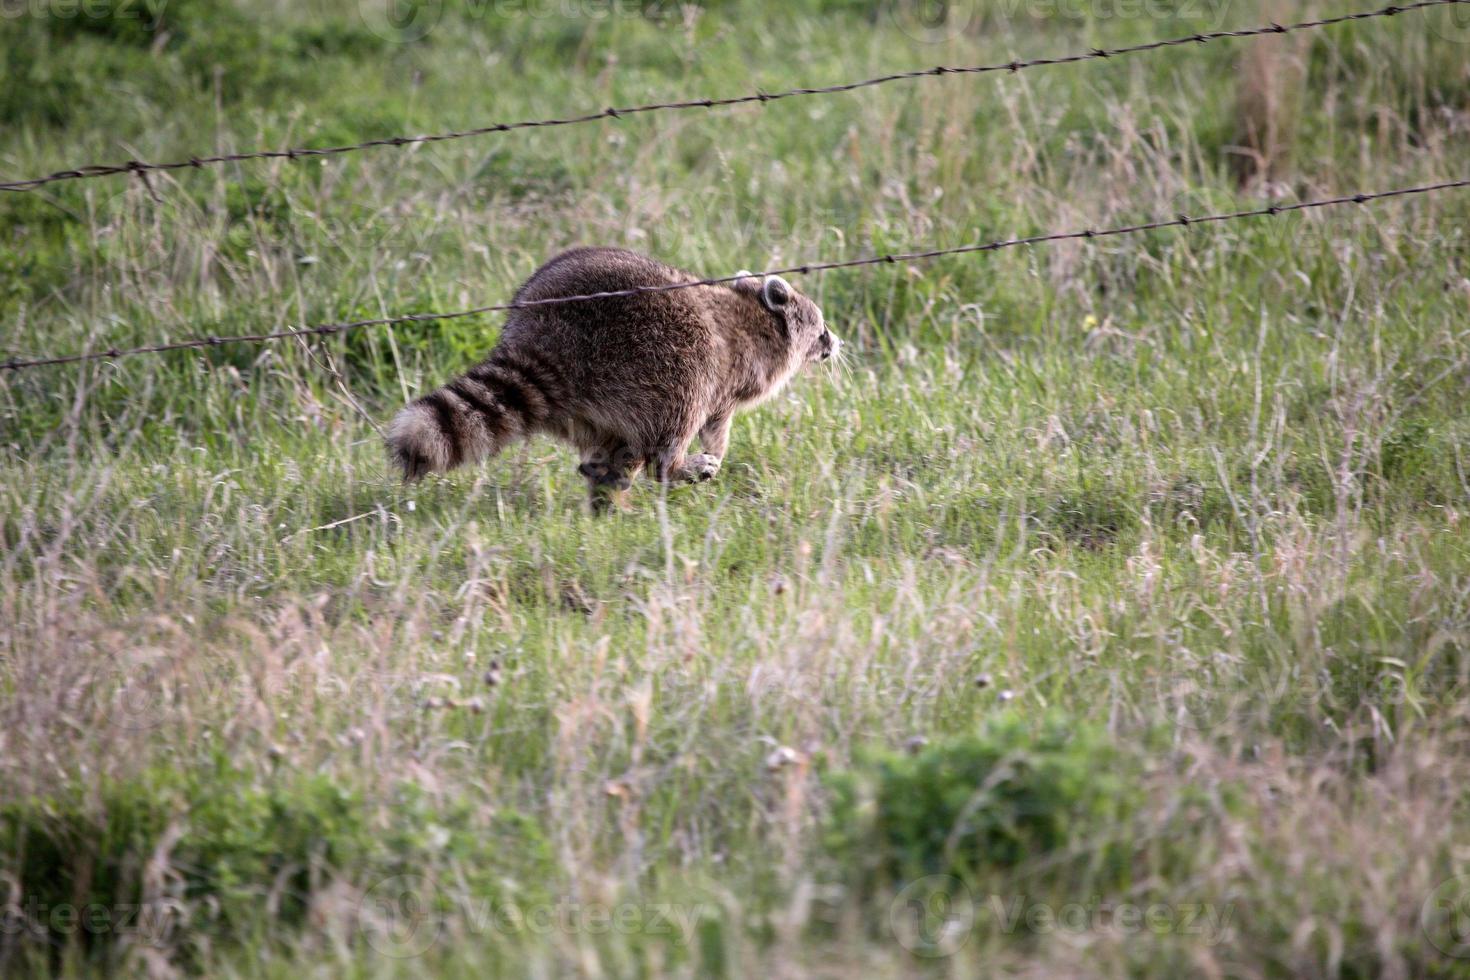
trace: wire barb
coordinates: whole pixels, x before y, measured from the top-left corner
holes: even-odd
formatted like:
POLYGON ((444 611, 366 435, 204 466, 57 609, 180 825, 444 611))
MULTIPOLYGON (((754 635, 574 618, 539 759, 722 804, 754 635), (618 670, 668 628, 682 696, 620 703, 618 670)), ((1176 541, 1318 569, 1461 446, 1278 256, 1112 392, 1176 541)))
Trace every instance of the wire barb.
POLYGON ((770 102, 794 97, 835 94, 902 81, 961 74, 1015 73, 1024 69, 1078 63, 1223 39, 1244 38, 1311 30, 1434 7, 1467 4, 1470 0, 1421 0, 1417 2, 1284 25, 1273 23, 1265 26, 1203 33, 1109 49, 1101 48, 1061 57, 1014 60, 999 64, 915 69, 860 80, 819 87, 800 87, 772 93, 765 92, 721 98, 697 98, 624 107, 615 107, 576 116, 502 123, 440 134, 381 138, 350 145, 279 150, 261 150, 201 157, 196 155, 181 161, 157 164, 134 161, 120 165, 94 165, 64 170, 32 179, 0 182, 0 191, 27 191, 56 182, 148 171, 167 171, 254 160, 338 156, 374 147, 442 142, 529 128, 575 125, 636 114, 770 102))
POLYGON ((731 283, 748 276, 795 275, 831 270, 932 259, 945 256, 998 251, 1007 248, 1068 240, 1104 238, 1182 226, 1243 219, 1414 195, 1470 186, 1470 177, 1378 192, 1356 194, 1193 217, 1181 213, 1174 218, 1099 230, 1091 229, 1041 234, 952 247, 834 261, 813 262, 756 273, 737 274, 662 285, 490 305, 446 313, 416 313, 384 318, 324 324, 255 335, 213 336, 133 348, 98 351, 0 363, 0 373, 38 367, 78 363, 102 359, 238 343, 260 343, 303 336, 337 334, 360 328, 415 322, 430 322, 541 306, 583 302, 731 283))

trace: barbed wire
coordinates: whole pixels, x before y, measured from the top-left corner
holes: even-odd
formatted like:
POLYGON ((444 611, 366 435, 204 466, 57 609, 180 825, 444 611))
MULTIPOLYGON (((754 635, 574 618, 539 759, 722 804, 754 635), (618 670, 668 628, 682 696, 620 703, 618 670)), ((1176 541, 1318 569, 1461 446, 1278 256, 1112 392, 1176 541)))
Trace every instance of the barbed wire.
POLYGON ((291 338, 334 335, 361 328, 437 321, 537 307, 633 296, 729 283, 752 276, 794 275, 865 266, 932 259, 952 255, 997 251, 1014 247, 1080 239, 1098 239, 1155 230, 1285 214, 1352 203, 1357 204, 1470 186, 1469 178, 1376 192, 1346 195, 1254 209, 1194 216, 1179 214, 1170 219, 1104 229, 1087 229, 996 240, 984 243, 896 253, 846 260, 814 262, 756 273, 737 274, 681 282, 490 305, 444 313, 424 313, 332 323, 252 335, 212 336, 125 349, 119 348, 27 360, 13 359, 0 363, 0 372, 239 343, 262 343, 291 338))
POLYGON ((0 190, 27 191, 56 182, 135 173, 147 186, 147 173, 201 168, 210 165, 268 159, 297 160, 341 155, 377 147, 399 147, 443 142, 522 129, 567 126, 654 112, 717 108, 754 103, 768 103, 796 97, 835 94, 902 81, 935 77, 1021 71, 1031 68, 1079 63, 1224 39, 1288 34, 1441 6, 1465 4, 1470 0, 1420 0, 1410 3, 1289 24, 1274 23, 1258 27, 1208 32, 1114 48, 1098 48, 1070 55, 970 66, 942 66, 897 72, 851 82, 819 87, 805 87, 720 98, 701 98, 603 109, 577 116, 499 123, 463 130, 427 135, 385 137, 342 146, 255 151, 192 157, 187 160, 159 163, 132 160, 121 164, 86 166, 58 171, 42 177, 0 183, 0 190))

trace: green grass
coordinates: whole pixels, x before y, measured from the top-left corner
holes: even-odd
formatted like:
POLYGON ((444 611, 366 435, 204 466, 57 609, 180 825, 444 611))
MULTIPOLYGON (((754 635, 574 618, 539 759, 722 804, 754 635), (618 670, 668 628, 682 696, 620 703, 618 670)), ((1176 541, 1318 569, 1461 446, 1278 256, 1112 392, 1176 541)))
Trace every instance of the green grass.
MULTIPOLYGON (((376 425, 489 348, 500 323, 492 316, 364 331, 309 343, 227 347, 0 375, 0 900, 0 970, 39 973, 182 970, 227 975, 793 974, 1455 976, 1467 968, 1447 917, 1470 871, 1464 730, 1470 675, 1469 193, 1453 191, 1356 207, 801 278, 853 354, 844 371, 814 371, 738 423, 718 480, 669 492, 640 484, 626 513, 593 519, 570 451, 540 440, 472 470, 405 490, 388 470, 376 425), (55 908, 104 910, 84 928, 55 908)), ((722 112, 670 113, 304 162, 259 162, 152 177, 67 182, 0 199, 0 357, 27 356, 502 302, 541 261, 573 242, 632 246, 704 275, 1459 179, 1470 147, 1470 50, 1446 10, 1314 33, 1288 181, 1270 196, 1231 179, 1244 41, 998 76, 929 80, 722 112)), ((86 162, 351 141, 652 101, 835 82, 919 65, 1000 62, 1286 18, 1256 2, 1099 8, 977 2, 969 28, 937 43, 881 4, 802 2, 523 15, 464 1, 413 41, 374 28, 346 0, 256 4, 175 0, 94 17, 37 7, 0 23, 0 175, 19 179, 86 162)))

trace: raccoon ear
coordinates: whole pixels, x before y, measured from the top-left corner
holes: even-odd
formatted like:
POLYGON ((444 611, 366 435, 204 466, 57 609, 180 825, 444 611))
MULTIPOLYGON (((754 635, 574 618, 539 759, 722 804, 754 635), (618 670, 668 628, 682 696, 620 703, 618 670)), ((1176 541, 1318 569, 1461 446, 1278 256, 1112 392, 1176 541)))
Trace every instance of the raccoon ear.
POLYGON ((790 299, 791 289, 788 283, 780 277, 772 275, 766 278, 762 287, 761 298, 764 305, 771 311, 776 311, 785 307, 790 299))
POLYGON ((728 284, 733 291, 754 295, 759 291, 761 284, 760 280, 751 271, 743 269, 736 273, 736 278, 728 284))

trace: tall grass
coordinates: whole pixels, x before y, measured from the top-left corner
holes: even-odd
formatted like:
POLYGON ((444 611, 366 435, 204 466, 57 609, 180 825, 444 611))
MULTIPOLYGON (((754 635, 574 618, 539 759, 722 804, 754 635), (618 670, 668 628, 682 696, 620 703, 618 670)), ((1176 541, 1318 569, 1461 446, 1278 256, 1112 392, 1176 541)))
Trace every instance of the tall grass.
MULTIPOLYGON (((404 326, 305 343, 197 351, 0 376, 0 948, 6 971, 283 974, 879 974, 1450 976, 1464 968, 1452 914, 1463 897, 1470 610, 1466 195, 1452 193, 1268 220, 809 277, 802 283, 855 353, 848 373, 814 372, 738 424, 719 480, 670 492, 643 485, 625 514, 591 518, 570 452, 539 440, 477 469, 406 490, 387 472, 376 426, 399 404, 469 363, 494 341, 493 318, 404 326)), ((20 355, 498 302, 543 259, 574 241, 631 246, 702 274, 1242 206, 1465 176, 1470 71, 1449 11, 1315 33, 1302 53, 1301 110, 1267 187, 1236 183, 1242 48, 1219 45, 1005 77, 939 80, 719 114, 671 114, 307 163, 263 163, 154 177, 158 202, 136 180, 81 181, 0 199, 3 353, 20 355)), ((7 74, 0 170, 21 177, 84 161, 367 138, 656 98, 842 80, 891 69, 1065 52, 1269 19, 1258 3, 1089 9, 981 2, 936 24, 872 4, 725 4, 607 15, 503 15, 490 5, 450 4, 426 36, 409 42, 371 28, 352 3, 173 3, 152 27, 31 11, 0 34, 7 74)))

